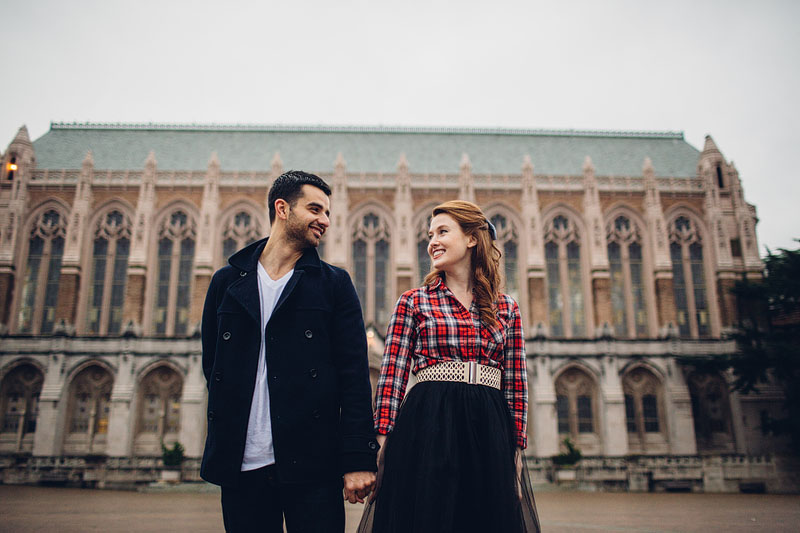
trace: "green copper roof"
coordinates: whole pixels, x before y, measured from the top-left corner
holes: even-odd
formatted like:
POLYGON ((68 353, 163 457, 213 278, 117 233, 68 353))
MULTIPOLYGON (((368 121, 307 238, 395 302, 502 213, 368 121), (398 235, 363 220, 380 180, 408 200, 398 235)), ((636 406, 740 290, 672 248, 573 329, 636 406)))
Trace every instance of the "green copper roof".
POLYGON ((401 153, 405 153, 411 173, 457 174, 463 153, 469 154, 473 174, 520 174, 524 155, 529 155, 537 175, 580 175, 586 155, 591 156, 597 175, 620 176, 641 176, 644 157, 652 159, 657 177, 695 177, 700 152, 685 141, 681 132, 612 132, 565 130, 527 130, 444 128, 291 126, 127 124, 77 124, 53 123, 49 131, 33 143, 39 169, 79 169, 89 149, 93 154, 95 168, 105 170, 133 170, 142 168, 150 151, 155 153, 159 170, 205 170, 213 152, 217 152, 222 171, 261 171, 269 169, 274 154, 279 151, 284 169, 294 168, 323 173, 332 172, 337 153, 342 153, 349 173, 395 172, 401 153))

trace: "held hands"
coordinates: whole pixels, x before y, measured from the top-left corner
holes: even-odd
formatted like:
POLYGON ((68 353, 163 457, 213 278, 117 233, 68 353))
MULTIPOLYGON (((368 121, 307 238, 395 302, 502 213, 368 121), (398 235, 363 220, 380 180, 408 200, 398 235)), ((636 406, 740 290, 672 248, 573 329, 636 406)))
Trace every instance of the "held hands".
POLYGON ((353 504, 357 502, 363 503, 365 498, 368 496, 375 486, 376 476, 374 472, 368 472, 351 472, 344 474, 344 499, 353 504))

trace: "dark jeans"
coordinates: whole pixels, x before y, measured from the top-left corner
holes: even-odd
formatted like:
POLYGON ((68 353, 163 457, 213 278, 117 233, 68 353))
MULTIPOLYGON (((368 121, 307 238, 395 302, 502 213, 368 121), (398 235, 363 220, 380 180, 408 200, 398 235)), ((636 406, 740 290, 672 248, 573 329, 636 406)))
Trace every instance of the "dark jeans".
POLYGON ((284 517, 286 522, 286 528, 289 533, 344 533, 345 519, 341 480, 310 484, 290 484, 280 483, 276 478, 275 466, 271 465, 252 471, 242 472, 239 487, 222 487, 222 505, 224 524, 227 532, 240 533, 247 532, 282 533, 284 517))

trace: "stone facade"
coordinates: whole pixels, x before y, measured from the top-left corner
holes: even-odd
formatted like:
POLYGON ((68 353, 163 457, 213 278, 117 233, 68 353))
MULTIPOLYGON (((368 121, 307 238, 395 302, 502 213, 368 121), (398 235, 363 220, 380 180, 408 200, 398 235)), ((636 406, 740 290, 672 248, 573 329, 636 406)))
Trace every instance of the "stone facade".
POLYGON ((379 370, 383 336, 396 296, 419 283, 430 265, 424 252, 430 208, 442 201, 458 197, 479 203, 497 227, 506 291, 519 301, 526 330, 530 391, 529 454, 538 481, 558 479, 548 459, 563 450, 563 439, 569 436, 586 457, 575 478, 604 488, 726 490, 762 483, 769 490, 785 490, 774 456, 785 444, 761 435, 761 417, 780 408, 781 391, 771 388, 754 397, 729 392, 729 376, 703 374, 691 365, 692 357, 734 353, 736 346, 726 336, 737 324, 736 301, 728 291, 736 279, 761 277, 754 206, 746 203, 738 173, 708 136, 702 152, 686 144, 681 134, 324 128, 211 127, 54 124, 47 135, 32 143, 24 126, 2 155, 0 190, 0 476, 6 482, 64 481, 109 484, 144 482, 157 477, 162 444, 182 443, 186 450, 184 479, 196 479, 205 433, 205 391, 198 332, 202 303, 211 276, 232 252, 269 232, 266 198, 270 183, 289 165, 321 174, 332 186, 332 224, 319 251, 325 260, 349 270, 359 292, 368 329, 373 385, 379 370), (276 146, 268 163, 252 163, 266 148, 251 148, 255 135, 276 146), (304 163, 303 156, 330 149, 329 164, 304 163), (447 151, 464 151, 448 171, 441 171, 447 151), (509 171, 508 158, 517 149, 517 171, 509 171), (544 172, 535 171, 536 158, 543 157, 544 172), (213 148, 198 156, 197 144, 213 148), (670 169, 659 174, 658 161, 670 169))

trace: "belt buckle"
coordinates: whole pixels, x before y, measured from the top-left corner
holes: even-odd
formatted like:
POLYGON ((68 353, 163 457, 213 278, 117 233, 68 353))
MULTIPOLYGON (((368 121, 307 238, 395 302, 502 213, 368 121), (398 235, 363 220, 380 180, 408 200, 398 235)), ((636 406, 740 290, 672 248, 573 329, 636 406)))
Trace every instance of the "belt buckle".
POLYGON ((471 360, 468 364, 468 379, 467 383, 472 385, 478 384, 478 364, 471 360))

